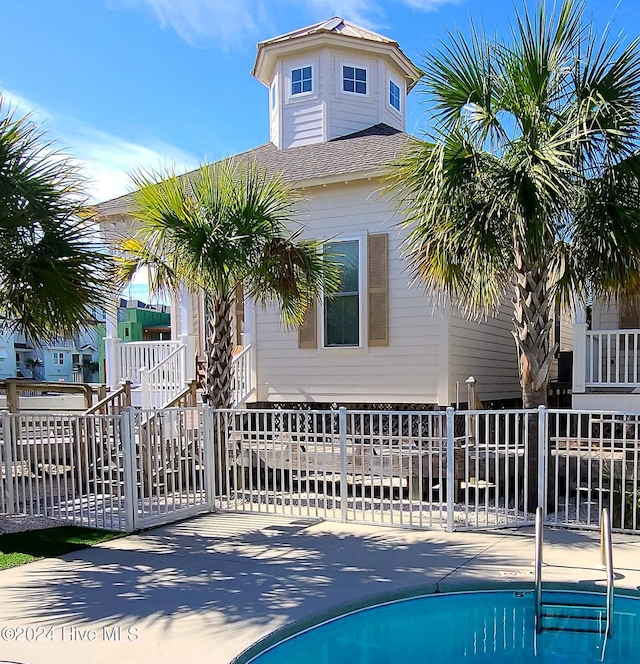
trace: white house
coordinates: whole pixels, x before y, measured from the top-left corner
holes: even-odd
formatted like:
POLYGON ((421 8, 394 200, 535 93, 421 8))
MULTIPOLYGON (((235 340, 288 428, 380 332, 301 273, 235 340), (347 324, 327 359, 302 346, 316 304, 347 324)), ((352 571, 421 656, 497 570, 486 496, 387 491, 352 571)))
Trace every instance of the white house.
MULTIPOLYGON (((244 335, 237 338, 246 350, 237 357, 237 400, 252 403, 297 402, 364 404, 418 404, 440 406, 466 400, 465 380, 471 375, 477 380, 478 396, 485 402, 520 397, 516 352, 511 332, 511 312, 506 306, 498 317, 480 322, 467 321, 449 306, 435 301, 418 286, 410 287, 411 273, 401 251, 404 234, 393 202, 383 191, 383 176, 410 137, 405 131, 405 101, 420 73, 395 41, 338 18, 333 19, 260 43, 252 74, 269 89, 270 141, 237 157, 255 161, 271 172, 279 172, 304 195, 297 217, 304 237, 325 240, 327 249, 340 255, 344 277, 341 292, 310 310, 301 330, 283 330, 276 308, 260 308, 248 303, 238 314, 238 323, 244 316, 244 335)), ((173 345, 154 357, 160 361, 190 344, 200 347, 202 317, 197 303, 186 294, 173 305, 173 345)), ((106 235, 130 223, 130 195, 97 206, 106 235)), ((134 375, 130 352, 115 340, 109 324, 110 382, 134 375)))
POLYGON ((594 302, 589 317, 584 309, 577 312, 574 340, 572 401, 574 408, 599 410, 599 409, 640 412, 640 308, 637 303, 594 302))

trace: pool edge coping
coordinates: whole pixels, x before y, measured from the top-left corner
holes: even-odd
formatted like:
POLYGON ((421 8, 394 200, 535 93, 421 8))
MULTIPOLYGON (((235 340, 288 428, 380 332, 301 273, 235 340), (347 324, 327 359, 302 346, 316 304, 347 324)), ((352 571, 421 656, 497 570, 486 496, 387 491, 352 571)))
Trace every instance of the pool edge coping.
MULTIPOLYGON (((526 592, 534 592, 534 583, 517 580, 497 582, 481 582, 468 580, 456 583, 456 587, 443 591, 438 588, 438 584, 428 584, 380 594, 349 602, 337 604, 330 608, 313 614, 303 619, 289 622, 266 635, 249 646, 231 660, 229 664, 248 664, 252 659, 282 642, 303 632, 340 617, 359 611, 394 602, 433 595, 449 595, 466 593, 499 591, 526 592)), ((556 582, 545 582, 545 590, 583 592, 605 594, 607 590, 593 582, 556 582)), ((615 594, 621 597, 640 598, 640 588, 617 588, 615 594)))

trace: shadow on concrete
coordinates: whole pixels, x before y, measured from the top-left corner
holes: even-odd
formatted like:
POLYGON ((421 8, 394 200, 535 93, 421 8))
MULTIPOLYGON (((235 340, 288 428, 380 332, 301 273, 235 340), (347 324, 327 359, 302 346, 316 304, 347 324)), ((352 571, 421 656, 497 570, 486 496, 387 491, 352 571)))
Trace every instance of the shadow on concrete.
MULTIPOLYGON (((230 514, 214 514, 158 529, 65 556, 62 560, 12 570, 9 585, 1 579, 4 617, 29 615, 33 622, 131 624, 159 624, 170 629, 173 620, 194 617, 211 629, 212 637, 238 625, 255 628, 252 633, 264 633, 292 622, 311 620, 335 610, 365 605, 373 600, 452 589, 496 587, 496 582, 522 588, 532 588, 533 533, 531 529, 505 532, 440 534, 378 528, 361 530, 325 524, 319 529, 313 520, 230 514), (507 576, 514 568, 523 570, 521 578, 507 576)), ((597 559, 597 534, 575 531, 549 531, 546 536, 551 548, 561 545, 571 565, 571 553, 590 548, 597 559)), ((574 578, 574 582, 594 585, 593 567, 574 578)))

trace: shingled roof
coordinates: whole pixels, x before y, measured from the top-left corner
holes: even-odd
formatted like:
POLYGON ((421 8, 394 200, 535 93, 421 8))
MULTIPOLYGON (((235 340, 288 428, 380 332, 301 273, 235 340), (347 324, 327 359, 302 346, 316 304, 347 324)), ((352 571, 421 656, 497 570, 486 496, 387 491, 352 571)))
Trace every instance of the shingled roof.
MULTIPOLYGON (((353 179, 357 175, 381 174, 396 158, 400 150, 413 137, 403 132, 384 124, 378 124, 364 130, 325 142, 279 150, 270 142, 236 155, 235 159, 253 161, 270 173, 282 173, 286 181, 296 186, 304 186, 305 182, 343 176, 347 179, 353 179)), ((133 194, 126 195, 101 203, 95 206, 101 217, 124 212, 133 204, 133 194)))

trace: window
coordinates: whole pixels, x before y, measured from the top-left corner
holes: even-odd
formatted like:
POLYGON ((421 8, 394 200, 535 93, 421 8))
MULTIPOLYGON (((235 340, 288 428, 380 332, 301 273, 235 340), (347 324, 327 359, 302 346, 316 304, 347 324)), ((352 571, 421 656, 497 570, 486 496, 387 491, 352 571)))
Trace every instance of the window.
POLYGON ((337 291, 329 296, 325 297, 324 306, 324 347, 359 346, 360 342, 360 291, 359 284, 360 278, 359 261, 360 253, 358 240, 328 242, 323 250, 328 254, 330 260, 340 265, 341 281, 337 291))
POLYGON ((367 71, 363 68, 348 66, 343 66, 343 91, 359 94, 367 94, 367 71))
POLYGON ((276 105, 276 82, 274 81, 271 87, 271 108, 274 109, 276 105))
POLYGON ((292 84, 291 93, 292 96, 304 93, 308 93, 312 92, 312 66, 307 66, 305 67, 299 68, 292 70, 291 80, 292 84))
POLYGON ((392 81, 389 81, 389 101, 390 105, 398 111, 400 111, 400 87, 392 81))
POLYGON ((54 352, 53 355, 53 364, 56 365, 64 365, 64 353, 62 352, 54 352))

